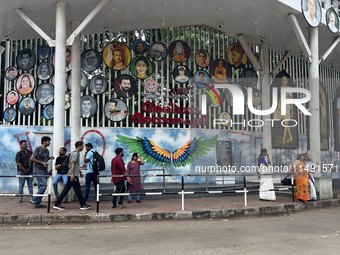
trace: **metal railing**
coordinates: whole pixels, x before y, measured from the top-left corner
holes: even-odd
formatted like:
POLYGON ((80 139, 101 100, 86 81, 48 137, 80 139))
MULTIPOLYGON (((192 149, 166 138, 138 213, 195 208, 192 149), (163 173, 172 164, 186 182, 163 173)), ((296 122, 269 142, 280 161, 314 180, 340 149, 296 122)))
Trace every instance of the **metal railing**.
POLYGON ((4 177, 7 178, 17 178, 44 177, 48 178, 47 185, 48 194, 26 194, 8 193, 0 193, 0 197, 20 197, 24 196, 39 197, 48 197, 47 213, 50 213, 50 208, 51 194, 52 180, 52 176, 50 175, 0 175, 0 178, 4 177))

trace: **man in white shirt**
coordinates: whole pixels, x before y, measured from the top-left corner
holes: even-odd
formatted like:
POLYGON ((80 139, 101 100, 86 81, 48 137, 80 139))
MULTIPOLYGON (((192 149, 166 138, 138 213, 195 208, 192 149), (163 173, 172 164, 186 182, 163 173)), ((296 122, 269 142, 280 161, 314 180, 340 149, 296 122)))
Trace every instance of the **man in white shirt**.
POLYGON ((336 33, 338 30, 335 25, 335 16, 333 12, 330 12, 329 17, 329 21, 328 26, 330 30, 334 33, 336 33))
POLYGON ((320 22, 315 15, 316 13, 316 6, 315 0, 306 0, 307 2, 307 4, 308 10, 303 12, 307 21, 311 26, 316 27, 318 26, 320 22))
POLYGON ((81 111, 82 109, 81 117, 84 118, 90 118, 91 116, 91 111, 92 103, 90 98, 84 98, 86 99, 82 100, 82 104, 81 104, 82 106, 81 111))

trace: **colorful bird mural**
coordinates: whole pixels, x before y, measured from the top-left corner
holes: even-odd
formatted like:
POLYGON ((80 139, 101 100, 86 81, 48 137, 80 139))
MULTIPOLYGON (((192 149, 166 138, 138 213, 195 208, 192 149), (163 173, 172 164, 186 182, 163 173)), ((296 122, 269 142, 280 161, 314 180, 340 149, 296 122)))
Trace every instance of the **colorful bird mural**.
POLYGON ((195 138, 186 142, 186 143, 179 148, 175 150, 171 153, 170 150, 157 146, 154 142, 146 137, 143 138, 136 136, 136 138, 132 138, 117 134, 117 141, 131 153, 138 152, 143 158, 145 160, 155 166, 162 166, 164 162, 166 167, 170 167, 172 162, 175 167, 182 167, 186 166, 204 156, 209 150, 215 146, 215 142, 218 138, 218 135, 217 135, 210 139, 204 141, 204 137, 195 138))

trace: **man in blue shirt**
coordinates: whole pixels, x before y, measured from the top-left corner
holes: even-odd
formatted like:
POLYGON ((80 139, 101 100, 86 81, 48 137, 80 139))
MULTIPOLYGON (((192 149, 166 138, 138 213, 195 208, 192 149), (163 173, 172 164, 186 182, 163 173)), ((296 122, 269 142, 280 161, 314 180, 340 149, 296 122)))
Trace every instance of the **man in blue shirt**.
POLYGON ((84 146, 86 147, 86 151, 84 155, 84 161, 87 165, 87 171, 85 179, 85 194, 84 198, 87 203, 89 195, 90 193, 91 183, 92 181, 95 189, 95 196, 97 193, 97 178, 98 172, 93 171, 93 167, 92 169, 93 163, 93 155, 95 151, 93 150, 93 146, 91 143, 88 143, 84 146))

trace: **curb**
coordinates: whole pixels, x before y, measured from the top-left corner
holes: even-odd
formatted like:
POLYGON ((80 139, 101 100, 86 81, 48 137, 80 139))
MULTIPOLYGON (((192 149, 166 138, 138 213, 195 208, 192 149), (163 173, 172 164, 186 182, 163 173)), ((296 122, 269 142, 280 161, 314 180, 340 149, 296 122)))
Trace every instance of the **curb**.
POLYGON ((320 208, 340 205, 340 199, 331 199, 329 200, 316 201, 305 203, 293 203, 275 206, 255 207, 248 207, 233 209, 210 209, 190 211, 178 211, 155 213, 130 213, 108 214, 99 213, 82 215, 76 214, 64 215, 52 214, 30 215, 0 215, 0 223, 87 223, 110 222, 137 221, 166 220, 180 220, 203 219, 211 218, 214 219, 223 218, 240 217, 277 214, 282 213, 299 212, 308 209, 320 208))

